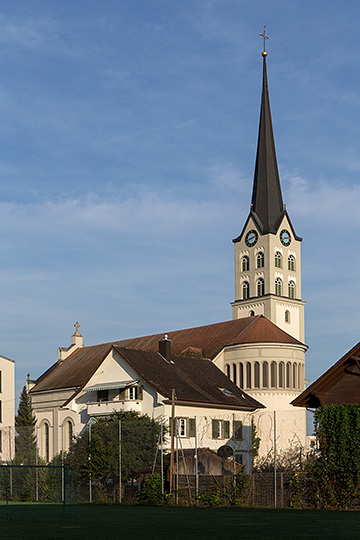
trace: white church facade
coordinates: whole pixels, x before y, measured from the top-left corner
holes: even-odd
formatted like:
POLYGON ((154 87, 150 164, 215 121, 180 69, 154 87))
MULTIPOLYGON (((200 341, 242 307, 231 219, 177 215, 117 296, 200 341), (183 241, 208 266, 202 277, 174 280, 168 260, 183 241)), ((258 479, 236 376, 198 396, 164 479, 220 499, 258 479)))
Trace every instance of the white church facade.
POLYGON ((117 410, 136 410, 155 418, 168 418, 170 414, 169 393, 172 387, 177 391, 176 404, 184 448, 194 448, 194 425, 198 444, 216 450, 225 445, 236 445, 236 451, 244 463, 249 464, 251 457, 250 425, 254 420, 260 440, 260 456, 269 456, 274 450, 283 451, 290 447, 306 448, 306 411, 290 404, 305 389, 304 303, 301 297, 301 238, 297 236, 283 201, 277 164, 267 83, 266 56, 263 52, 263 80, 258 144, 251 207, 241 234, 234 240, 235 254, 235 299, 232 305, 232 320, 210 325, 174 331, 165 330, 155 335, 138 337, 85 348, 77 327, 70 348, 59 348, 59 357, 55 364, 36 381, 30 393, 37 418, 41 453, 46 460, 67 447, 71 438, 83 430, 91 418, 117 410), (158 347, 166 331, 169 337, 173 362, 170 367, 158 347), (184 387, 184 369, 198 389, 192 393, 184 387), (147 355, 151 355, 154 363, 159 369, 158 374, 145 369, 147 355), (234 421, 243 427, 241 438, 235 441, 234 421), (160 381, 162 366, 165 366, 168 377, 160 381))

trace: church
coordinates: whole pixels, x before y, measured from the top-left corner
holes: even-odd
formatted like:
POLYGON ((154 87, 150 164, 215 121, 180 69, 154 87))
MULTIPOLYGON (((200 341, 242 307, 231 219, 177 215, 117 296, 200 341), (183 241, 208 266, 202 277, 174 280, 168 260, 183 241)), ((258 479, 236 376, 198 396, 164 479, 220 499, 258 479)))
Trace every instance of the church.
POLYGON ((67 450, 72 437, 80 433, 94 417, 108 414, 115 410, 134 410, 165 422, 171 415, 171 399, 176 407, 177 429, 183 448, 206 447, 216 451, 224 445, 230 446, 237 458, 249 468, 251 463, 251 431, 254 423, 260 441, 259 454, 265 458, 289 448, 306 449, 306 411, 290 404, 305 388, 304 303, 301 298, 301 239, 296 233, 283 201, 274 141, 267 76, 267 52, 262 53, 263 75, 259 131, 250 211, 240 234, 234 239, 235 263, 235 299, 232 303, 232 320, 204 326, 173 331, 166 329, 155 335, 136 337, 93 346, 84 346, 78 323, 69 348, 58 348, 58 360, 33 383, 30 393, 38 424, 40 454, 48 461, 62 450, 67 450))

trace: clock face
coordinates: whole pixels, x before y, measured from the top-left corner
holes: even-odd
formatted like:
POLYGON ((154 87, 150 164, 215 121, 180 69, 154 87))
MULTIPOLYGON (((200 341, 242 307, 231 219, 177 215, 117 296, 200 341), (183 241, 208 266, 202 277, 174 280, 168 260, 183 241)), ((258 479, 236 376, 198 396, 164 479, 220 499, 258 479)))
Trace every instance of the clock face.
POLYGON ((280 236, 281 243, 285 246, 289 246, 291 242, 291 236, 289 232, 285 229, 281 231, 280 236))
POLYGON ((255 245, 258 239, 258 233, 254 230, 250 230, 246 235, 245 240, 245 244, 249 247, 251 247, 255 245))

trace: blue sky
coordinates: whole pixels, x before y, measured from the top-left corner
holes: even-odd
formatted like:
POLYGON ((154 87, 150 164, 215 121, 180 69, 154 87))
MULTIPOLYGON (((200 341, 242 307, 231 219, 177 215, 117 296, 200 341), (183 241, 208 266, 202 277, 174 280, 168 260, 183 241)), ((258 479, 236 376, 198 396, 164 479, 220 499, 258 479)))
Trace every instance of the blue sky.
POLYGON ((268 77, 276 143, 284 200, 298 235, 303 237, 303 298, 306 302, 307 379, 314 380, 360 339, 359 286, 360 169, 359 130, 360 123, 358 34, 359 2, 302 1, 183 0, 59 1, 18 0, 12 3, 0 1, 0 240, 2 259, 0 271, 0 353, 16 361, 17 393, 29 372, 34 379, 57 359, 57 347, 69 345, 74 323, 79 320, 86 345, 231 319, 230 302, 234 300, 233 239, 240 233, 249 210, 258 126, 262 68, 260 31, 267 25, 268 77))

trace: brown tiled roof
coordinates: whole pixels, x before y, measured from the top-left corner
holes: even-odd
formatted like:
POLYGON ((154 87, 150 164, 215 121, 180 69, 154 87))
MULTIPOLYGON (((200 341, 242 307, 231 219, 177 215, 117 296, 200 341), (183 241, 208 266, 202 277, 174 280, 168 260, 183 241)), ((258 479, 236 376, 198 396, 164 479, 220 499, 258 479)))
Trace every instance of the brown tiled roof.
POLYGON ((313 383, 291 402, 295 406, 314 408, 335 404, 350 403, 360 403, 360 343, 358 343, 313 383))
MULTIPOLYGON (((303 345, 299 341, 283 331, 267 319, 261 316, 243 318, 209 325, 170 332, 168 336, 171 341, 171 349, 173 354, 179 354, 191 348, 201 350, 203 357, 213 359, 226 346, 249 343, 272 342, 303 345)), ((54 389, 75 387, 82 388, 98 368, 113 346, 154 351, 158 351, 158 341, 164 337, 164 333, 122 340, 110 343, 85 347, 78 349, 61 363, 56 363, 39 378, 31 392, 42 391, 54 389)))
POLYGON ((246 408, 251 410, 264 407, 236 386, 227 376, 208 359, 173 355, 167 360, 157 352, 119 347, 114 346, 115 349, 144 381, 151 386, 162 395, 170 400, 172 395, 172 388, 175 392, 176 400, 197 403, 214 404, 232 408, 246 408), (222 388, 228 390, 229 394, 221 390, 222 388))

